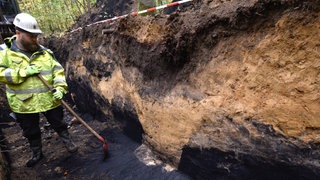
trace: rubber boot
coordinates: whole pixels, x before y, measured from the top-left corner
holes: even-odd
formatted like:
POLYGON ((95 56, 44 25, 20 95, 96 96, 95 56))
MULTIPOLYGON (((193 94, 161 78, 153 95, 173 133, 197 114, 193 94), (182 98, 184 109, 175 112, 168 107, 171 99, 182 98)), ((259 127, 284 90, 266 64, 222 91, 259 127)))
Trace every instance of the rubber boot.
POLYGON ((70 153, 73 153, 77 151, 78 150, 78 146, 74 143, 68 131, 66 130, 58 133, 60 137, 65 145, 65 146, 70 153))
POLYGON ((26 164, 27 167, 32 167, 36 164, 43 158, 42 147, 41 139, 42 138, 38 139, 29 140, 30 148, 32 151, 32 155, 31 159, 28 160, 26 164))

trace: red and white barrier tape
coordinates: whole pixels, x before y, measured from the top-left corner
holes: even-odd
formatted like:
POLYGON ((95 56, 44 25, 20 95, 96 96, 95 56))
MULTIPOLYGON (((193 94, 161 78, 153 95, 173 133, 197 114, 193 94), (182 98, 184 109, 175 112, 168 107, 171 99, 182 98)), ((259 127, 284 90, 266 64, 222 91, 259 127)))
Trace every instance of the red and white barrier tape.
MULTIPOLYGON (((98 21, 94 23, 86 25, 85 27, 88 27, 93 25, 100 24, 113 21, 119 19, 124 18, 130 15, 133 16, 145 13, 151 12, 169 7, 177 6, 177 5, 193 1, 194 0, 182 0, 180 1, 179 1, 156 7, 154 7, 144 10, 136 12, 133 12, 129 14, 124 15, 115 17, 108 19, 100 21, 98 21)), ((71 31, 71 33, 72 33, 79 30, 83 29, 82 26, 71 31)))

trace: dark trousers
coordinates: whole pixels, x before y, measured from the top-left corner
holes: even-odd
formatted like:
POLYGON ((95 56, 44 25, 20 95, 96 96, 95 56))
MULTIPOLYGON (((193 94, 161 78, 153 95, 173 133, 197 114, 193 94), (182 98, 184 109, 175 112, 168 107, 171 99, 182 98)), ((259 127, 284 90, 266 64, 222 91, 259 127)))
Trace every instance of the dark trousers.
MULTIPOLYGON (((17 122, 18 122, 23 131, 23 135, 29 140, 32 140, 41 138, 41 131, 39 125, 39 113, 25 114, 15 113, 17 118, 17 122)), ((67 130, 67 125, 63 119, 63 110, 62 106, 58 107, 43 113, 47 120, 50 124, 53 129, 58 133, 67 130)))

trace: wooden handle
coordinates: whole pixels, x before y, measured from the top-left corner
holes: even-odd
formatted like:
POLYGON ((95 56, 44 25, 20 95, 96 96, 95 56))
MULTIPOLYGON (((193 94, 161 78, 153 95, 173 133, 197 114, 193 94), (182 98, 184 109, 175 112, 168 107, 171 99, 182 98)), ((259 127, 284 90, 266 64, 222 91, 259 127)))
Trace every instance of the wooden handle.
MULTIPOLYGON (((61 99, 61 102, 65 107, 72 115, 76 117, 76 119, 80 121, 85 127, 101 141, 105 143, 105 142, 104 138, 103 138, 87 124, 81 117, 76 114, 73 110, 65 101, 61 99)), ((42 74, 39 74, 37 75, 42 82, 43 82, 52 92, 53 88, 41 75, 42 74)))
POLYGON ((73 114, 77 119, 78 120, 93 134, 101 141, 105 142, 102 137, 87 124, 81 117, 77 115, 67 103, 63 100, 61 100, 61 102, 65 107, 65 108, 69 110, 71 114, 73 114))

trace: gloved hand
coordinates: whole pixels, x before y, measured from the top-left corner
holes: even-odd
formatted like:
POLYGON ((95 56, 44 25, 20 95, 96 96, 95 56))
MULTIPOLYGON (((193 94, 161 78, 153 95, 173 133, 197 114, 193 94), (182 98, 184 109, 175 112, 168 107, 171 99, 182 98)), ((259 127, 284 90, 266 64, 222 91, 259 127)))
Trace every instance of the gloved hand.
POLYGON ((63 93, 58 89, 54 89, 53 97, 58 100, 61 100, 63 97, 63 93))
POLYGON ((40 70, 34 65, 30 65, 28 66, 27 66, 25 70, 26 70, 26 76, 31 76, 35 74, 39 74, 40 72, 40 70))

